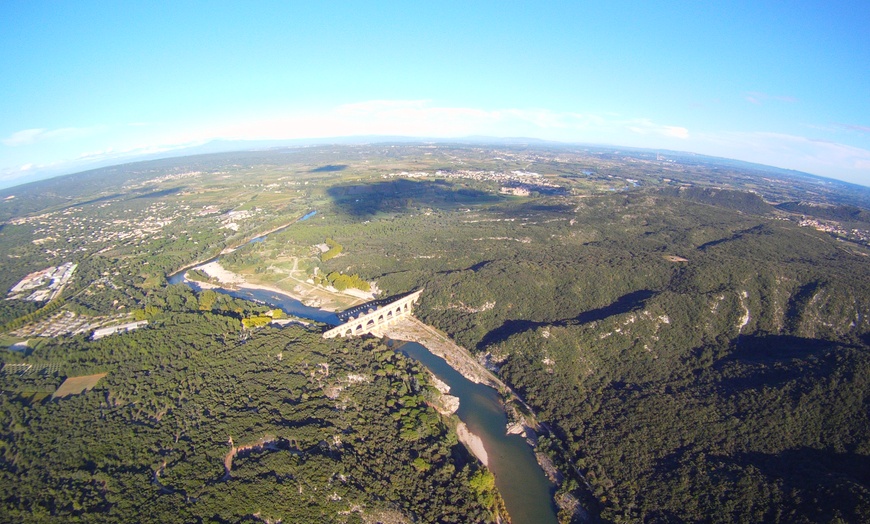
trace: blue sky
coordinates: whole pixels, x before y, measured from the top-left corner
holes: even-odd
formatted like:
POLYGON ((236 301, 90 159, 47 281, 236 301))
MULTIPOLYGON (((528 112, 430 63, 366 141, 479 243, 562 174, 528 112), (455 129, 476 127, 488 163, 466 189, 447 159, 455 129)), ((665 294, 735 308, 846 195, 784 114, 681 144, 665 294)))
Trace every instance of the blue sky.
POLYGON ((477 135, 534 137, 554 140, 682 150, 757 162, 870 185, 870 1, 645 2, 379 2, 52 2, 11 0, 0 5, 0 187, 37 174, 73 172, 101 160, 127 161, 139 154, 167 151, 216 139, 310 138, 374 134, 440 137, 477 135))

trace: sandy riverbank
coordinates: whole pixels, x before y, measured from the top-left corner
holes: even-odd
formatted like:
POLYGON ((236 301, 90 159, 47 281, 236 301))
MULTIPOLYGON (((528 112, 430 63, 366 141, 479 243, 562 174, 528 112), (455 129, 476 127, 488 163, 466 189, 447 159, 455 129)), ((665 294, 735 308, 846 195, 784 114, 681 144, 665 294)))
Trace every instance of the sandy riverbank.
POLYGON ((225 269, 216 260, 208 263, 197 266, 194 268, 206 273, 209 277, 218 281, 222 284, 238 286, 245 283, 245 279, 242 276, 225 269))
POLYGON ((472 356, 469 351, 455 343, 448 337, 430 326, 411 316, 402 318, 383 327, 376 328, 372 333, 379 336, 385 336, 395 340, 400 340, 416 342, 424 346, 432 353, 442 358, 452 367, 472 382, 485 384, 500 391, 508 390, 507 386, 472 356))
POLYGON ((488 456, 483 444, 482 438, 470 432, 464 422, 460 421, 457 425, 456 432, 459 440, 484 466, 488 466, 488 456))
MULTIPOLYGON (((335 301, 323 300, 322 296, 314 296, 303 289, 301 285, 297 285, 291 290, 275 286, 251 283, 244 276, 226 269, 217 261, 213 261, 206 264, 199 265, 194 268, 202 271, 208 275, 214 281, 210 283, 197 282, 203 288, 225 287, 230 289, 235 288, 261 290, 281 294, 292 298, 309 307, 315 307, 327 311, 334 312, 344 308, 338 308, 341 300, 347 301, 349 299, 356 303, 363 299, 352 293, 339 294, 338 292, 331 293, 337 297, 335 301)), ((318 295, 329 294, 328 290, 319 289, 318 295)))
MULTIPOLYGON (((460 420, 457 420, 456 432, 459 440, 469 452, 479 460, 484 466, 488 466, 488 456, 481 438, 470 431, 465 423, 460 420)), ((449 394, 451 387, 441 380, 430 371, 430 376, 433 383, 436 388, 440 393, 433 405, 438 412, 445 416, 449 417, 455 414, 459 407, 460 403, 460 399, 449 394)))

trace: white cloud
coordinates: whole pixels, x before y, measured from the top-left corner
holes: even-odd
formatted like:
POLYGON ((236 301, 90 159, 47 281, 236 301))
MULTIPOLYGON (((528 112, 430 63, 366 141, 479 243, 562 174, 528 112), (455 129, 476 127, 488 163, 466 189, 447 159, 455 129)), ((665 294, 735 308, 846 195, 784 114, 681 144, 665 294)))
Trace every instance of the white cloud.
POLYGON ((734 158, 843 179, 865 185, 870 185, 870 150, 837 142, 781 133, 763 132, 731 132, 701 135, 697 143, 696 152, 734 158))
POLYGON ((114 148, 110 147, 109 148, 102 150, 90 152, 81 153, 78 158, 80 159, 84 159, 98 157, 106 156, 114 152, 114 148))
POLYGON ((822 161, 839 164, 853 162, 860 160, 870 159, 870 151, 865 149, 825 140, 780 133, 764 132, 747 132, 743 133, 723 133, 716 136, 715 140, 721 143, 729 143, 748 150, 766 153, 786 153, 797 159, 822 161))
POLYGON ((35 128, 18 131, 6 138, 2 139, 2 143, 8 146, 13 147, 28 145, 49 140, 69 140, 79 138, 87 137, 106 130, 108 126, 92 126, 90 127, 72 127, 53 129, 35 128))
MULTIPOLYGON (((534 108, 508 108, 487 110, 467 107, 438 105, 429 100, 373 100, 337 106, 327 111, 279 115, 242 121, 191 125, 175 125, 148 124, 149 133, 126 137, 104 134, 90 139, 91 148, 70 153, 62 163, 56 158, 22 158, 20 162, 42 160, 33 170, 38 171, 52 164, 62 164, 69 170, 99 162, 124 161, 144 154, 158 154, 205 143, 211 140, 312 139, 345 136, 383 135, 443 138, 483 135, 499 137, 530 137, 568 142, 610 144, 622 146, 676 149, 755 162, 846 179, 870 185, 870 151, 857 147, 795 135, 760 132, 733 132, 699 133, 674 123, 604 112, 585 113, 534 108)), ((20 131, 2 141, 7 145, 20 145, 48 140, 95 134, 103 127, 94 128, 32 129, 20 131)), ((841 126, 863 132, 862 126, 841 126)), ((6 170, 21 172, 17 166, 6 170)), ((47 143, 50 149, 55 150, 54 144, 47 143)))
POLYGON ((870 126, 851 124, 835 124, 840 128, 845 129, 851 131, 856 131, 861 133, 870 134, 870 126))
POLYGON ((662 125, 656 124, 647 119, 637 119, 626 122, 625 127, 629 130, 635 133, 644 135, 653 134, 674 138, 685 139, 689 139, 689 131, 685 127, 662 125))
POLYGON ((198 134, 185 136, 182 141, 211 138, 246 139, 276 139, 363 135, 397 135, 427 137, 459 137, 471 135, 522 136, 565 141, 616 140, 631 133, 647 135, 668 139, 687 139, 690 132, 682 126, 665 125, 641 118, 628 118, 612 114, 588 114, 573 112, 561 112, 544 109, 505 109, 485 110, 473 108, 435 105, 427 100, 375 100, 342 105, 318 114, 304 114, 212 127, 198 134))
POLYGON ((16 179, 19 179, 30 175, 37 172, 45 166, 30 163, 22 165, 4 168, 0 168, 0 187, 8 186, 10 181, 13 185, 16 179))
POLYGON ((65 165, 71 171, 84 166, 130 159, 140 155, 161 153, 202 144, 211 140, 312 139, 342 136, 389 135, 418 137, 449 138, 477 135, 501 137, 530 137, 570 142, 606 142, 641 147, 651 140, 659 141, 650 147, 673 145, 689 136, 688 130, 679 126, 660 124, 644 118, 628 118, 610 113, 597 114, 554 111, 540 108, 524 109, 511 108, 488 110, 467 107, 435 105, 431 100, 371 100, 341 105, 322 112, 281 115, 243 121, 189 125, 175 124, 170 127, 156 123, 129 123, 121 128, 149 128, 147 133, 124 137, 119 127, 111 136, 97 133, 110 129, 105 126, 53 129, 36 128, 20 131, 3 140, 4 144, 14 146, 43 143, 55 158, 44 158, 38 170, 50 165, 44 161, 65 165), (90 136, 78 152, 68 150, 78 142, 70 142, 61 158, 52 140, 90 136), (640 143, 629 143, 629 138, 636 134, 647 135, 640 143))
POLYGON ((336 107, 332 111, 337 114, 356 115, 366 115, 388 111, 413 110, 417 110, 424 109, 432 101, 426 100, 371 100, 361 102, 344 104, 336 107))
POLYGON ((36 142, 47 130, 38 128, 36 129, 32 129, 22 130, 14 133, 1 141, 6 145, 14 147, 15 146, 24 145, 36 142))

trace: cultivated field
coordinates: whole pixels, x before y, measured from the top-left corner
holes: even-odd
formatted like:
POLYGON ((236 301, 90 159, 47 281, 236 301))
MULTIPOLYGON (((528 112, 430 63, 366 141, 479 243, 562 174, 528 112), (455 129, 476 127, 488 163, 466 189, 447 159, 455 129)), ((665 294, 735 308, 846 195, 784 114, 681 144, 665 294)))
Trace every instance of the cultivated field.
POLYGON ((68 396, 80 394, 93 388, 107 373, 102 373, 90 375, 67 378, 53 394, 51 398, 62 398, 68 396))

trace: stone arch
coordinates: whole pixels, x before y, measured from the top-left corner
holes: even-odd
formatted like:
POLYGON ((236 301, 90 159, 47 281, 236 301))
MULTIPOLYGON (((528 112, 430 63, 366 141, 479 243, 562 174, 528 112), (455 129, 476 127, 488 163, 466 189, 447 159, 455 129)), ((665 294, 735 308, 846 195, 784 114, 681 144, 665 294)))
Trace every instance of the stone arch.
POLYGON ((371 318, 366 324, 365 329, 367 330, 371 328, 375 327, 376 323, 374 318, 371 318))
POLYGON ((361 333, 363 329, 363 327, 362 323, 361 323, 357 325, 354 330, 355 333, 361 333))
POLYGON ((348 337, 353 335, 353 333, 352 328, 347 328, 342 334, 343 337, 348 337))
POLYGON ((385 320, 385 318, 383 314, 382 314, 378 317, 377 322, 378 324, 383 323, 385 320))

